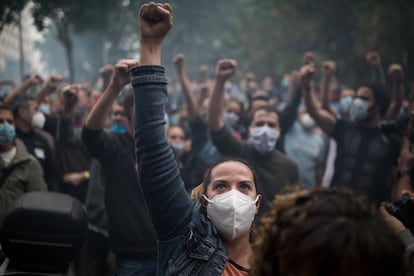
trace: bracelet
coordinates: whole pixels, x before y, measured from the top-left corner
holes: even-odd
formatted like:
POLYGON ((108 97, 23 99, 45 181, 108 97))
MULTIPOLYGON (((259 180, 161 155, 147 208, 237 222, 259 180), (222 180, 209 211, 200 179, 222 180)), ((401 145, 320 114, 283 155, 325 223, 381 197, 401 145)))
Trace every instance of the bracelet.
POLYGON ((84 171, 83 174, 85 178, 86 179, 90 179, 90 172, 88 171, 84 171))

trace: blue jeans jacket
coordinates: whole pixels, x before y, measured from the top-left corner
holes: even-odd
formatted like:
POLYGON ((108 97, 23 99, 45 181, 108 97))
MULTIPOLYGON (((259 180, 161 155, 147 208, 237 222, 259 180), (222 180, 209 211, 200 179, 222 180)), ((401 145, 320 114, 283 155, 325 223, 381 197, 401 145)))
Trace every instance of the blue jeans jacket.
POLYGON ((168 99, 167 94, 167 81, 164 68, 160 66, 142 66, 131 69, 131 74, 135 97, 135 140, 140 180, 149 211, 158 236, 158 246, 157 275, 221 275, 228 260, 228 253, 211 222, 206 216, 197 200, 191 200, 187 193, 171 148, 167 142, 165 124, 164 109, 168 99))

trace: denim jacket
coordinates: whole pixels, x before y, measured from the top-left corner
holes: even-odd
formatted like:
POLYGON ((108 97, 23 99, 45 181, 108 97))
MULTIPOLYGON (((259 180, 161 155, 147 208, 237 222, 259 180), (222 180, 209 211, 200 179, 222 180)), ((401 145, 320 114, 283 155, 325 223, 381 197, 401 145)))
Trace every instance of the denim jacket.
POLYGON ((138 172, 148 208, 158 236, 158 246, 157 275, 222 275, 228 259, 228 253, 211 222, 202 211, 200 203, 196 200, 191 200, 187 193, 171 148, 167 143, 164 114, 164 109, 168 99, 167 94, 167 81, 163 66, 138 66, 131 69, 131 75, 135 98, 135 141, 138 164, 138 172))

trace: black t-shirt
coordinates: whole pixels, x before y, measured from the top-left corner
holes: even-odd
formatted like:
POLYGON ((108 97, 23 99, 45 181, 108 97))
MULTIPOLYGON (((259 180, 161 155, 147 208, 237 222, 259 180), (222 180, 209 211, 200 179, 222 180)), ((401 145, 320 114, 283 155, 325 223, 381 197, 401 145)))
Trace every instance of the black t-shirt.
POLYGON ((399 144, 396 137, 385 136, 379 128, 367 128, 361 127, 352 122, 347 121, 343 119, 338 119, 334 129, 332 137, 337 141, 337 155, 335 163, 335 170, 331 185, 333 187, 346 187, 358 192, 366 195, 374 201, 379 202, 390 198, 391 187, 389 184, 389 173, 391 168, 397 162, 399 154, 399 144))
POLYGON ((108 222, 109 239, 112 250, 118 255, 123 256, 137 254, 154 254, 156 251, 156 234, 148 210, 139 180, 137 173, 137 165, 135 157, 135 149, 134 140, 126 133, 107 133, 102 130, 94 131, 84 127, 82 131, 82 139, 85 145, 92 156, 97 158, 101 164, 103 174, 105 178, 105 200, 108 222))

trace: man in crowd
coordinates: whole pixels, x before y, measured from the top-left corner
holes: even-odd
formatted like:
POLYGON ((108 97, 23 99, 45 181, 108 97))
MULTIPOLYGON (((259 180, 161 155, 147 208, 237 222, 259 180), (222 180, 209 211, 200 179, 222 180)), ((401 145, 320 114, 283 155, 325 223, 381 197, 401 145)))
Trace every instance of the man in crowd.
POLYGON ((107 214, 110 247, 116 256, 116 275, 154 275, 156 258, 156 236, 141 189, 136 171, 137 167, 134 150, 132 119, 133 109, 133 93, 126 94, 124 101, 124 110, 128 119, 128 127, 125 133, 109 133, 104 130, 108 114, 113 104, 124 86, 130 82, 127 61, 123 60, 116 64, 111 82, 97 103, 91 111, 82 131, 82 139, 92 156, 100 162, 104 178, 105 188, 105 202, 107 214))
POLYGON ((15 200, 20 196, 27 192, 47 190, 46 184, 43 179, 43 171, 37 160, 31 155, 27 151, 23 143, 17 139, 16 139, 13 114, 9 108, 3 105, 0 105, 0 229, 8 212, 14 205, 15 200))
POLYGON ((336 187, 346 187, 368 196, 378 202, 391 199, 391 187, 387 180, 392 166, 396 164, 399 152, 398 145, 392 138, 383 135, 380 128, 380 118, 387 110, 389 102, 388 91, 379 83, 365 83, 359 86, 350 109, 350 121, 337 117, 333 114, 323 109, 318 104, 313 89, 313 79, 314 71, 313 66, 308 65, 301 68, 301 86, 307 110, 324 132, 334 138, 337 143, 337 157, 335 161, 335 169, 331 186, 336 187))
POLYGON ((227 79, 231 77, 236 71, 236 60, 219 60, 216 69, 216 81, 210 101, 208 116, 208 125, 211 135, 214 144, 222 155, 242 158, 246 160, 255 167, 257 174, 257 183, 258 191, 263 195, 264 207, 273 200, 275 195, 288 185, 298 184, 298 169, 295 163, 280 152, 274 148, 280 134, 279 115, 275 109, 269 106, 266 106, 256 109, 252 115, 252 119, 249 126, 249 142, 238 141, 225 126, 221 119, 223 112, 224 86, 227 79))

